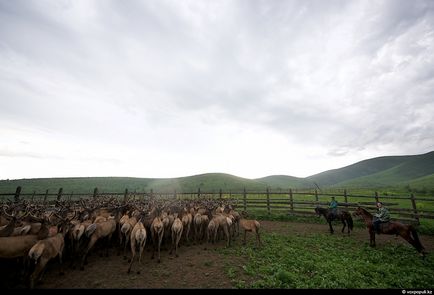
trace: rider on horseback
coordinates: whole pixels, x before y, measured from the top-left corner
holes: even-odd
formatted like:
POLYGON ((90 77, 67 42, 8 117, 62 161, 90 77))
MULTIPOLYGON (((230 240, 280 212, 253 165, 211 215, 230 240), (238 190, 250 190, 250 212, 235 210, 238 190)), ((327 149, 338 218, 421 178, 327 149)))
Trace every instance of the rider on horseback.
POLYGON ((338 203, 335 199, 335 197, 332 197, 332 199, 329 205, 330 212, 333 217, 336 218, 337 214, 337 211, 338 203))
POLYGON ((380 225, 381 223, 385 223, 390 221, 390 216, 389 212, 387 208, 383 207, 381 202, 377 202, 377 205, 378 211, 373 217, 373 227, 377 234, 380 234, 380 225))

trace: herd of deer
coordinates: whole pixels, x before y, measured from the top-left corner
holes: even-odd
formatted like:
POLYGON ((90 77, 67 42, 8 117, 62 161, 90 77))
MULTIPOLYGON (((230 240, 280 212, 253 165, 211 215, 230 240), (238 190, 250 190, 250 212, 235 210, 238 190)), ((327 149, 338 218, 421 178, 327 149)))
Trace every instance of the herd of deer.
POLYGON ((129 245, 131 254, 127 271, 130 273, 138 251, 138 260, 140 265, 144 248, 147 243, 152 243, 152 260, 157 255, 157 262, 161 261, 160 252, 162 244, 170 248, 169 255, 175 250, 175 256, 178 257, 178 247, 182 244, 186 245, 208 243, 216 243, 218 239, 225 238, 227 248, 240 232, 240 226, 244 231, 243 245, 246 243, 246 232, 255 232, 258 246, 261 246, 259 231, 260 225, 258 221, 247 219, 246 211, 239 213, 233 209, 230 200, 161 200, 157 199, 121 201, 112 197, 98 197, 100 198, 75 201, 57 201, 53 204, 24 201, 17 203, 9 202, 2 205, 0 220, 0 259, 15 259, 22 265, 21 274, 23 280, 31 289, 40 280, 48 262, 58 256, 60 265, 60 274, 63 274, 62 258, 66 255, 70 258, 72 268, 76 267, 75 263, 79 261, 81 271, 87 263, 88 254, 93 250, 95 245, 99 245, 108 257, 109 248, 115 245, 119 256, 123 248, 124 259, 127 259, 127 250, 129 245))

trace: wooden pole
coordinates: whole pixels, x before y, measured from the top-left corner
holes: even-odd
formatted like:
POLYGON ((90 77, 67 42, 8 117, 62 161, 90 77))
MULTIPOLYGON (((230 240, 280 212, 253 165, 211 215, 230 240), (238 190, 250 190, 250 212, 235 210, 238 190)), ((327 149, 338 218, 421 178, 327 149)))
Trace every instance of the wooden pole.
POLYGON ((244 210, 245 211, 247 212, 247 201, 246 196, 247 198, 246 189, 244 186, 243 196, 243 200, 244 210))
POLYGON ((289 193, 290 205, 290 210, 292 211, 294 210, 293 201, 293 196, 292 189, 289 189, 289 193))
POLYGON ((16 191, 14 197, 14 202, 17 203, 20 201, 21 186, 18 186, 16 189, 16 191))
POLYGON ((318 197, 318 193, 316 188, 315 191, 315 199, 317 203, 319 201, 318 197))
POLYGON ((270 205, 270 194, 268 186, 266 190, 267 202, 267 212, 269 216, 271 214, 270 205))
POLYGON ((344 191, 344 199, 346 204, 345 207, 347 208, 348 207, 348 203, 347 192, 345 188, 344 191))
POLYGON ((375 193, 374 199, 375 197, 375 201, 376 203, 379 202, 379 198, 377 190, 375 193))
POLYGON ((44 198, 43 203, 45 204, 47 200, 48 196, 48 191, 49 191, 47 188, 44 198))
POLYGON ((60 188, 57 195, 57 201, 60 201, 62 196, 63 190, 63 188, 60 188))
POLYGON ((411 200, 414 213, 415 214, 414 216, 415 220, 416 218, 417 224, 420 224, 420 222, 417 209, 416 202, 413 192, 411 195, 411 200))
POLYGON ((222 200, 222 190, 220 187, 219 192, 219 199, 222 200))
POLYGON ((124 198, 123 202, 126 203, 127 202, 128 194, 128 190, 126 187, 124 194, 124 198))
POLYGON ((94 189, 93 195, 93 199, 96 199, 98 194, 98 190, 96 186, 94 189))

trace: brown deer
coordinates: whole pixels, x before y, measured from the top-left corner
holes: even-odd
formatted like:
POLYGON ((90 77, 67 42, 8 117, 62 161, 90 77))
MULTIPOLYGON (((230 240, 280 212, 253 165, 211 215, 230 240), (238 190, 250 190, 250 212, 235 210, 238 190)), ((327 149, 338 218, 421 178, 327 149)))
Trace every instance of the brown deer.
POLYGON ((260 223, 256 220, 254 220, 244 219, 248 217, 248 216, 247 212, 243 211, 241 213, 240 225, 243 230, 244 230, 244 234, 243 245, 247 244, 246 243, 246 233, 248 232, 252 232, 256 234, 257 243, 259 248, 262 244, 260 238, 259 230, 260 228, 260 223))
MULTIPOLYGON (((134 227, 131 232, 130 238, 130 242, 132 255, 129 267, 127 273, 130 273, 132 265, 134 261, 135 256, 137 247, 139 248, 139 264, 141 264, 141 260, 143 251, 146 244, 147 235, 145 227, 143 223, 142 222, 142 218, 140 218, 140 219, 134 226, 134 227)), ((136 274, 140 274, 140 270, 138 270, 136 274)))

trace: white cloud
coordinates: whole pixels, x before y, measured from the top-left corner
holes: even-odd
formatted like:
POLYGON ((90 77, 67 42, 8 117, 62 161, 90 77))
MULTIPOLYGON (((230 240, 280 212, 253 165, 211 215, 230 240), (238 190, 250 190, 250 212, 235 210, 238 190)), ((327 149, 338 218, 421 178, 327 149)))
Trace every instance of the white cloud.
POLYGON ((311 1, 0 1, 0 167, 0 178, 79 176, 101 176, 172 177, 211 172, 224 172, 251 178, 274 174, 284 174, 302 177, 376 156, 426 153, 434 148, 434 70, 434 7, 431 1, 340 1, 326 3, 311 1))

